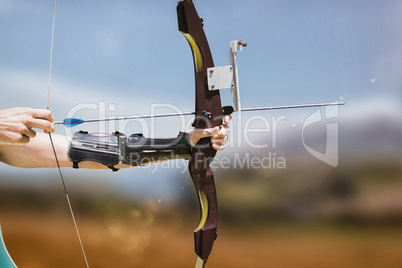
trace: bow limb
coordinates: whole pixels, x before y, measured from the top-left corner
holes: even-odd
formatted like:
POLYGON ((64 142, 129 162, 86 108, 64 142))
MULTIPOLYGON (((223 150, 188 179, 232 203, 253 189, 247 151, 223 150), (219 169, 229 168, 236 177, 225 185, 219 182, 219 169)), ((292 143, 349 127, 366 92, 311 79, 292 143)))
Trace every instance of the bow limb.
MULTIPOLYGON (((203 268, 210 254, 217 234, 218 211, 217 206, 217 199, 213 173, 209 167, 196 170, 198 163, 205 161, 205 157, 210 157, 207 161, 213 159, 212 155, 215 155, 216 151, 208 150, 209 152, 204 153, 202 149, 198 148, 194 148, 195 152, 192 155, 189 162, 189 170, 199 197, 201 213, 200 221, 198 227, 194 230, 195 248, 196 253, 201 261, 203 268), (209 153, 209 156, 205 155, 209 153)), ((210 142, 207 139, 206 142, 210 142)), ((204 143, 205 141, 199 142, 204 143)))
MULTIPOLYGON (((191 126, 198 128, 214 127, 222 124, 222 109, 219 91, 209 91, 207 83, 207 68, 214 67, 213 61, 208 42, 203 29, 203 21, 198 15, 193 3, 191 0, 184 0, 179 2, 177 8, 179 28, 189 43, 193 54, 195 78, 196 101, 195 106, 195 120, 191 126)), ((199 198, 201 214, 199 225, 194 231, 195 239, 195 251, 199 258, 197 263, 197 267, 204 267, 211 252, 217 233, 217 228, 218 216, 216 192, 213 173, 209 166, 216 154, 216 150, 212 148, 211 138, 202 138, 195 146, 189 161, 189 171, 195 186, 199 198)))

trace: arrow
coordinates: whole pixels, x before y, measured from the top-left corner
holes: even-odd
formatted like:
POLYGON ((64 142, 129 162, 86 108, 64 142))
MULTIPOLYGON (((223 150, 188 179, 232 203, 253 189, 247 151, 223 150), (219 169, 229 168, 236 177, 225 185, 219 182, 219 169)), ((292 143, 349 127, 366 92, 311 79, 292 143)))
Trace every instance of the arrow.
MULTIPOLYGON (((143 115, 122 117, 112 118, 86 119, 72 118, 66 118, 62 121, 53 122, 54 125, 63 125, 69 128, 80 125, 84 123, 97 122, 115 121, 122 120, 133 120, 150 118, 171 117, 179 116, 194 115, 196 112, 186 112, 184 113, 172 113, 152 115, 143 115)), ((307 108, 344 105, 347 103, 345 102, 341 102, 337 103, 330 103, 310 104, 298 105, 282 106, 262 107, 248 108, 244 108, 239 111, 243 112, 257 111, 266 110, 275 110, 286 109, 307 108)), ((230 114, 233 112, 233 108, 230 106, 226 106, 222 108, 224 109, 224 114, 230 114)))

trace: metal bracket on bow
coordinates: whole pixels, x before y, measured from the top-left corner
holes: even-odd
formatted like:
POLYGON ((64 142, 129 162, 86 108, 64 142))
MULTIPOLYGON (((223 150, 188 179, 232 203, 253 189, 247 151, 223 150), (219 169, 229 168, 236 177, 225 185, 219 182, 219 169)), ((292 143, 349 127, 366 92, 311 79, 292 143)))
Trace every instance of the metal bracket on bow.
POLYGON ((241 49, 247 46, 247 43, 240 40, 230 41, 229 61, 229 65, 225 66, 216 67, 212 67, 207 69, 208 73, 208 88, 211 92, 212 90, 227 89, 231 89, 231 91, 234 107, 234 111, 240 111, 241 109, 239 90, 238 71, 236 57, 236 53, 243 50, 241 49))

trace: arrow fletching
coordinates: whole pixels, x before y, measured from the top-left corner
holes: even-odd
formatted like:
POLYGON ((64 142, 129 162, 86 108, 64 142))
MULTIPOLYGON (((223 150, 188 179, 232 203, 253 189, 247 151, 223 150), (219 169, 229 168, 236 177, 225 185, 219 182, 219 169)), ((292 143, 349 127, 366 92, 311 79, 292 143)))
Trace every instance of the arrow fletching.
POLYGON ((83 119, 73 118, 65 118, 62 123, 64 126, 70 128, 81 124, 85 122, 83 119))

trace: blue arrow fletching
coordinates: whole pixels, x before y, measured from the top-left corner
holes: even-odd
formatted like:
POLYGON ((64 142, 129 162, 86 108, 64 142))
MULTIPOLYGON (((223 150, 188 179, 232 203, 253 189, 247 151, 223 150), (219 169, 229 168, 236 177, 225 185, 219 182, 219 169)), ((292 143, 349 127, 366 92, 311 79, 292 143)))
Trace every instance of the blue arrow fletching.
POLYGON ((63 125, 66 127, 73 127, 81 124, 85 122, 84 120, 76 118, 65 118, 63 121, 63 125))

